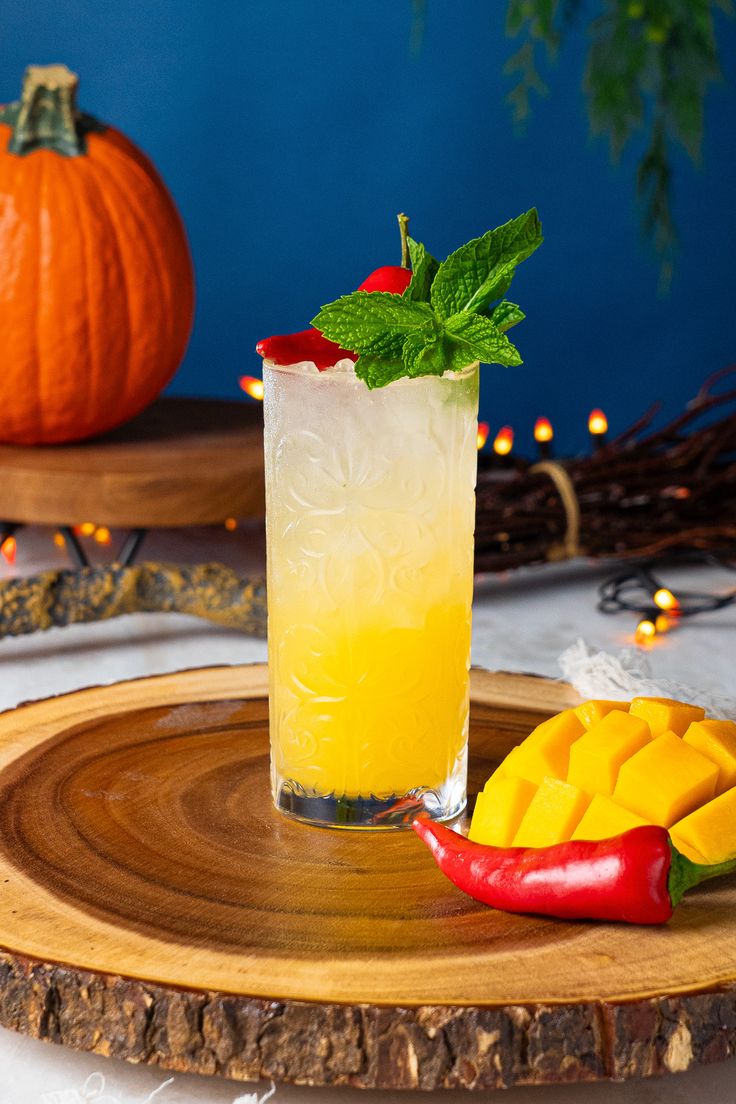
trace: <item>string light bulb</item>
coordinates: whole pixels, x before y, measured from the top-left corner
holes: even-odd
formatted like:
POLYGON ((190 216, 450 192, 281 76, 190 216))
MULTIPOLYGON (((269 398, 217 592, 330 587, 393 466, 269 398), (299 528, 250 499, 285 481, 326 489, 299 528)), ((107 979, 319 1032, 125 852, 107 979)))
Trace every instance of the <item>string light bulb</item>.
POLYGON ((489 423, 485 422, 478 422, 476 442, 478 451, 479 450, 483 449, 487 441, 489 435, 490 429, 489 423))
POLYGON ((608 431, 608 421, 604 412, 600 408, 596 408, 591 411, 588 420, 588 429, 590 434, 597 437, 605 435, 608 431))
POLYGON ((110 529, 105 526, 96 526, 94 533, 94 538, 95 542, 101 545, 109 545, 112 539, 110 529))
POLYGON ((538 453, 540 460, 548 460, 552 459, 552 442, 554 434, 552 425, 549 419, 543 416, 536 419, 533 433, 537 446, 538 453))
POLYGON ((539 443, 552 442, 554 435, 553 428, 549 419, 545 417, 538 417, 535 423, 534 430, 534 440, 539 443))
POLYGON ((11 565, 15 564, 17 549, 17 542, 15 537, 11 535, 5 538, 5 539, 0 546, 0 552, 8 564, 11 565))
POLYGON ((657 630, 655 622, 647 618, 641 620, 637 626, 634 636, 636 643, 641 645, 651 643, 656 636, 657 630))
POLYGON ((505 456, 511 453, 514 441, 514 432, 512 427, 508 426, 503 426, 498 432, 493 443, 493 449, 496 454, 500 456, 505 456))
POLYGON ((672 591, 667 588, 663 587, 654 592, 653 600, 657 607, 662 610, 667 612, 679 609, 679 603, 672 591))
POLYGON ((224 520, 224 525, 225 529, 230 532, 237 530, 238 526, 238 521, 234 518, 230 517, 224 520))
POLYGON ((264 397, 264 384, 261 378, 245 375, 239 378, 240 388, 250 397, 258 401, 262 401, 264 397))
POLYGON ((63 533, 57 530, 54 534, 53 540, 55 547, 62 549, 66 547, 66 542, 63 533))

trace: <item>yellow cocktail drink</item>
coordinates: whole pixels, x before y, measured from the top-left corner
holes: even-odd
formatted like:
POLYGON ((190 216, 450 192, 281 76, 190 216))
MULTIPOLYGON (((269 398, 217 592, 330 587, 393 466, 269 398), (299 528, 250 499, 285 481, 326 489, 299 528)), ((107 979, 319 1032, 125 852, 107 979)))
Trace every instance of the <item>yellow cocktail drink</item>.
POLYGON ((347 360, 321 373, 306 364, 285 368, 264 364, 265 398, 271 744, 274 800, 280 809, 319 823, 357 827, 375 825, 408 795, 435 817, 451 817, 462 809, 465 798, 478 384, 477 364, 457 373, 398 381, 370 392, 347 360))

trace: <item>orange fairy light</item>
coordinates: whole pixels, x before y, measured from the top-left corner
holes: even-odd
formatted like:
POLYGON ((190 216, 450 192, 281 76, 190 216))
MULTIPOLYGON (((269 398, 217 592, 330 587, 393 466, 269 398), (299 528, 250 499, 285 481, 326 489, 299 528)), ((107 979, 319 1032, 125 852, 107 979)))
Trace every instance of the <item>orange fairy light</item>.
POLYGON ((506 456, 512 451, 514 439, 514 432, 512 427, 508 426, 503 426, 498 432, 493 443, 493 449, 496 454, 500 456, 506 456))
POLYGON ((479 422, 477 430, 477 449, 480 450, 485 446, 489 435, 490 427, 487 422, 479 422))
POLYGON ((84 522, 73 527, 73 531, 75 535, 88 537, 94 535, 97 527, 93 522, 84 522))
POLYGON ((552 424, 547 417, 538 417, 535 423, 534 430, 534 438, 536 442, 541 443, 552 442, 554 435, 552 424))
POLYGON ((671 619, 666 614, 662 613, 656 617, 655 623, 656 633, 661 634, 668 632, 673 626, 671 619))
POLYGON ((56 547, 61 548, 61 549, 65 548, 66 542, 63 533, 57 530, 54 534, 53 541, 56 547))
POLYGON ((593 445, 593 449, 597 451, 601 450, 606 443, 608 428, 608 421, 603 411, 598 408, 594 408, 590 413, 588 420, 588 429, 593 445))
POLYGON ((588 425, 588 429, 591 435, 598 437, 605 435, 608 430, 608 422, 605 414, 600 408, 596 408, 589 414, 588 425))
POLYGON ((634 636, 636 643, 642 645, 651 643, 656 635, 657 631, 655 623, 649 619, 643 619, 638 623, 634 636))
POLYGON ((658 608, 667 612, 674 611, 679 609, 679 602, 673 593, 668 588, 659 588, 654 594, 653 599, 658 608))
POLYGON ((2 543, 0 546, 0 551, 8 564, 11 565, 15 563, 17 550, 17 542, 15 536, 8 536, 2 543))
POLYGON ((230 517, 224 520, 224 525, 225 529, 231 532, 236 530, 238 527, 238 521, 234 518, 230 517))
POLYGON ((552 424, 547 417, 538 417, 535 423, 534 430, 534 438, 537 443, 538 451, 540 459, 544 460, 548 460, 552 458, 552 442, 554 435, 552 424))
POLYGON ((261 402, 264 396, 264 387, 263 380, 260 378, 246 375, 239 378, 239 384, 242 390, 250 397, 261 402))
POLYGON ((103 545, 109 545, 112 539, 110 529, 104 526, 99 526, 95 528, 94 537, 96 543, 103 545))

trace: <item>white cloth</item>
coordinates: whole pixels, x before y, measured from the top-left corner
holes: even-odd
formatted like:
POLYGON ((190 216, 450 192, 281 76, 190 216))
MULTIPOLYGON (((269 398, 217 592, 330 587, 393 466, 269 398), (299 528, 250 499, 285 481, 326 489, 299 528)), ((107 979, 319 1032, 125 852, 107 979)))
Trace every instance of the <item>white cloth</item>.
POLYGON ((563 676, 583 697, 598 698, 624 699, 636 696, 661 696, 702 706, 710 716, 736 717, 736 701, 727 695, 705 691, 684 683, 653 675, 649 658, 641 649, 635 647, 624 649, 616 656, 591 648, 583 639, 579 639, 563 652, 558 661, 563 676))
MULTIPOLYGON (((477 584, 474 611, 473 662, 487 667, 559 676, 559 656, 565 673, 585 695, 623 696, 636 691, 667 694, 676 685, 678 696, 719 699, 720 706, 736 698, 735 651, 736 607, 700 617, 662 638, 646 655, 640 652, 619 653, 630 641, 634 618, 624 613, 614 618, 596 612, 596 587, 609 569, 575 563, 484 579, 477 584)), ((186 617, 175 615, 135 615, 104 623, 78 626, 0 642, 0 708, 89 685, 206 664, 265 661, 266 643, 186 617)), ((193 1104, 257 1104, 270 1090, 270 1085, 240 1085, 215 1078, 186 1076, 56 1047, 0 1030, 0 1104, 193 1104)), ((736 1060, 673 1077, 621 1084, 568 1085, 508 1090, 502 1099, 509 1104, 687 1104, 707 1098, 710 1104, 734 1104, 736 1060)), ((188 562, 219 559, 242 571, 263 571, 262 535, 256 526, 231 534, 210 530, 186 534, 162 533, 150 537, 145 557, 188 562)), ((352 1089, 313 1089, 279 1085, 271 1104, 407 1104, 407 1092, 366 1092, 352 1089)), ((54 547, 47 530, 21 530, 16 570, 23 573, 67 564, 62 551, 54 547)), ((713 568, 668 573, 665 582, 673 589, 726 590, 734 586, 734 576, 713 568)), ((467 1092, 421 1093, 422 1104, 469 1104, 467 1092)), ((0 562, 0 577, 12 571, 0 562)))

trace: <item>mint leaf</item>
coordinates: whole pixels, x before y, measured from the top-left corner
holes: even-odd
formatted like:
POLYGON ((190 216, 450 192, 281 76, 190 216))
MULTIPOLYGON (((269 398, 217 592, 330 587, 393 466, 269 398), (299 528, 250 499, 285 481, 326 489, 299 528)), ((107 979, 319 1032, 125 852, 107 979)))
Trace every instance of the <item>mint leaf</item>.
POLYGON ((373 338, 362 342, 360 350, 355 349, 361 356, 394 358, 401 359, 405 336, 404 332, 390 331, 382 331, 373 338))
POLYGON ((405 371, 408 376, 412 378, 428 375, 442 375, 448 368, 443 350, 444 339, 442 335, 434 335, 421 345, 416 340, 411 343, 408 339, 405 344, 404 357, 405 371))
POLYGON ((495 324, 499 330, 504 331, 524 320, 525 314, 517 305, 503 299, 491 312, 490 318, 495 324))
POLYGON ((404 347, 404 361, 407 375, 413 378, 420 376, 433 375, 441 376, 448 371, 459 371, 478 359, 468 348, 466 344, 441 331, 430 336, 423 344, 418 333, 407 338, 404 347))
POLYGON ((446 332, 450 341, 458 344, 464 351, 467 363, 477 360, 487 363, 494 363, 509 366, 520 365, 522 361, 517 349, 504 335, 490 318, 461 312, 449 318, 445 325, 446 332))
POLYGON ((413 301, 429 302, 431 285, 439 268, 439 262, 430 254, 426 250, 423 244, 409 237, 408 244, 412 270, 412 276, 410 284, 403 293, 403 297, 413 301))
POLYGON ((406 369, 402 358, 376 357, 362 354, 357 361, 355 367, 356 376, 365 382, 370 390, 385 386, 396 379, 406 376, 406 369))
POLYGON ((504 290, 517 265, 532 253, 542 242, 541 225, 535 208, 526 213, 466 244, 451 254, 440 266, 431 288, 431 303, 440 319, 446 319, 462 311, 481 313, 504 290))
POLYGON ((403 342, 402 357, 404 363, 409 374, 412 366, 424 349, 432 345, 442 337, 443 329, 432 316, 430 321, 420 329, 414 331, 405 337, 403 342))
POLYGON ((366 292, 356 291, 323 307, 311 324, 327 338, 336 342, 344 348, 359 354, 380 355, 391 355, 390 350, 395 347, 390 340, 398 335, 403 336, 423 326, 434 316, 429 304, 407 300, 401 295, 385 292, 366 292))
POLYGON ((515 268, 496 286, 493 299, 497 299, 502 300, 511 284, 515 273, 515 268))
POLYGON ((410 377, 421 373, 416 370, 422 359, 427 354, 436 346, 442 335, 437 333, 434 327, 425 330, 417 331, 407 337, 404 342, 402 356, 405 372, 410 377))

